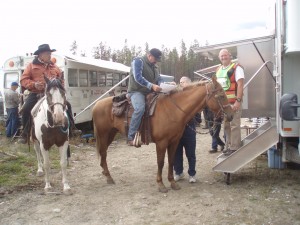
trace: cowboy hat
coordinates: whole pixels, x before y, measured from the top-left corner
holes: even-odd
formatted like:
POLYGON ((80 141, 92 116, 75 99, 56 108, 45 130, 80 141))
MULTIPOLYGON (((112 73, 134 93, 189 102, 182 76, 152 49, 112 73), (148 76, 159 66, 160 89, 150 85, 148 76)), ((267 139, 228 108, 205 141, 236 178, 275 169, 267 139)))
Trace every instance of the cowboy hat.
POLYGON ((53 52, 57 50, 55 49, 50 49, 50 46, 47 44, 43 44, 38 47, 38 50, 35 51, 33 55, 38 55, 43 52, 50 51, 48 52, 53 52))

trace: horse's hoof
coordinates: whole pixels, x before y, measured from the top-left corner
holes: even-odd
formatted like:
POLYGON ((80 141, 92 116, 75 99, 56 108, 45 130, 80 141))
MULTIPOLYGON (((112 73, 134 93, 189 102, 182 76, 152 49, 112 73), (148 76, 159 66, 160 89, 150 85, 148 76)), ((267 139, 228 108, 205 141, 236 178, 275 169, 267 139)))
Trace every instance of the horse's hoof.
POLYGON ((44 192, 45 194, 52 193, 52 191, 51 193, 52 187, 46 187, 48 188, 44 188, 44 192))
POLYGON ((72 188, 67 188, 69 189, 64 189, 63 191, 64 195, 73 195, 73 193, 71 189, 72 188))
POLYGON ((107 178, 107 184, 115 184, 114 180, 111 178, 107 178))
POLYGON ((36 177, 37 175, 39 177, 44 175, 43 171, 37 171, 36 177))
POLYGON ((168 191, 168 189, 166 187, 162 186, 159 187, 159 192, 163 193, 167 193, 168 191))
POLYGON ((179 190, 182 188, 179 186, 180 185, 175 182, 172 182, 171 184, 171 188, 174 190, 179 190))

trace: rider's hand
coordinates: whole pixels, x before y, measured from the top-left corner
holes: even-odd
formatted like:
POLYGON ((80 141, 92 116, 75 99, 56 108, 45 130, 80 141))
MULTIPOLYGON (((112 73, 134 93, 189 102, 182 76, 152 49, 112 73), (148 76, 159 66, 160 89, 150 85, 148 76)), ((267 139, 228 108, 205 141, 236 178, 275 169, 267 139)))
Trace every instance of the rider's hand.
POLYGON ((156 92, 159 92, 163 89, 161 87, 155 84, 152 85, 152 90, 156 92))
POLYGON ((43 83, 39 82, 35 82, 34 85, 37 90, 43 90, 44 88, 44 87, 43 83))

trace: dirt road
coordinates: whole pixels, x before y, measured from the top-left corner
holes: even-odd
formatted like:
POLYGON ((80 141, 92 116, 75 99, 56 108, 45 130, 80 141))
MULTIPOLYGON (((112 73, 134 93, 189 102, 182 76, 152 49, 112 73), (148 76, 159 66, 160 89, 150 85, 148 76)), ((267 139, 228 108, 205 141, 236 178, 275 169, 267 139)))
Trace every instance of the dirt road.
MULTIPOLYGON (((72 224, 137 224, 158 224, 163 225, 180 224, 272 224, 276 225, 289 224, 300 224, 300 170, 276 170, 268 168, 266 156, 262 156, 232 175, 232 185, 225 185, 223 174, 212 171, 218 154, 209 154, 211 138, 207 135, 197 135, 197 183, 190 184, 187 177, 179 182, 182 190, 176 191, 170 189, 166 195, 157 191, 156 176, 157 171, 155 145, 151 144, 140 148, 128 147, 124 139, 113 143, 109 150, 108 157, 109 168, 116 184, 112 185, 107 184, 101 172, 98 159, 93 146, 82 144, 76 147, 72 147, 71 163, 68 169, 68 175, 73 194, 68 196, 62 194, 61 175, 59 171, 52 169, 51 177, 53 186, 53 194, 43 195, 44 178, 39 178, 39 182, 26 190, 18 191, 0 197, 0 224, 4 225, 15 224, 49 224, 53 225, 72 224)), ((164 168, 164 181, 166 186, 170 187, 166 172, 167 161, 164 168)), ((185 160, 185 174, 187 170, 186 158, 185 160)))

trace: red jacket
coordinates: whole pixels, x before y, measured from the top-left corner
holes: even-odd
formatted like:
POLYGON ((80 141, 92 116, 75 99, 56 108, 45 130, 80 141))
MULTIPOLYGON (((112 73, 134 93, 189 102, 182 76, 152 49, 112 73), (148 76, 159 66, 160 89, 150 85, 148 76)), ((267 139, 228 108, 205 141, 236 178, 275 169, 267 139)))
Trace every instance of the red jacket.
MULTIPOLYGON (((56 64, 49 64, 46 66, 40 62, 36 59, 34 59, 32 63, 28 64, 21 77, 20 82, 22 87, 34 93, 42 93, 45 91, 43 90, 37 90, 34 85, 36 82, 40 82, 44 84, 44 88, 46 85, 44 78, 44 74, 48 79, 57 78, 58 78, 62 79, 62 74, 61 71, 56 64)), ((64 85, 64 81, 62 80, 62 85, 64 85)))

